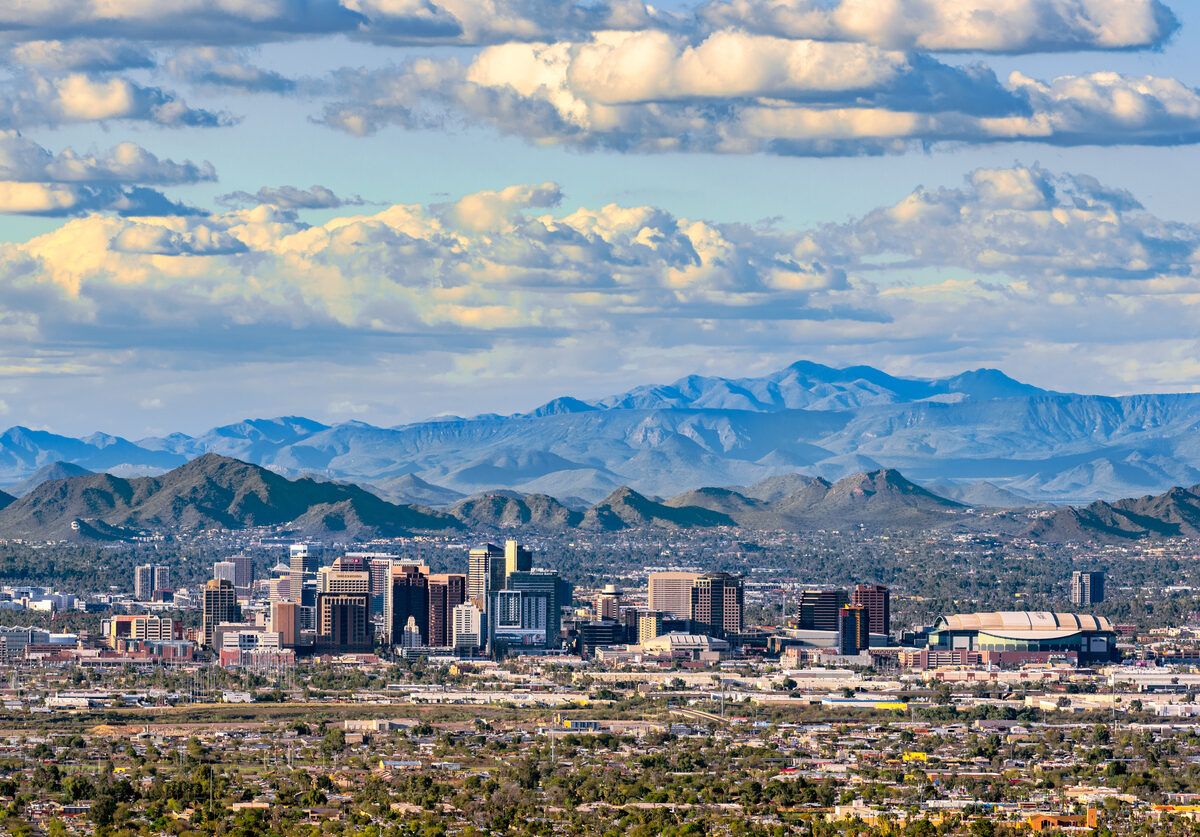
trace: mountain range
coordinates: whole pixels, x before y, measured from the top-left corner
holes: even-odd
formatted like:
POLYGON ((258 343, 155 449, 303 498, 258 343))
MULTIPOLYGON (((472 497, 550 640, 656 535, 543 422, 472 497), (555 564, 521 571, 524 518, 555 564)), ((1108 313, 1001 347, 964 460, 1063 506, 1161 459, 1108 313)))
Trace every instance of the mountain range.
POLYGON ((747 488, 744 494, 729 488, 702 488, 660 502, 623 486, 585 510, 573 509, 546 495, 506 492, 469 497, 445 512, 409 505, 392 504, 357 486, 303 478, 290 480, 259 466, 215 454, 205 454, 160 476, 127 478, 97 472, 46 481, 0 508, 0 537, 36 540, 124 539, 141 532, 187 533, 276 526, 304 536, 349 540, 402 536, 415 532, 469 532, 527 526, 547 530, 578 529, 605 531, 650 527, 681 529, 701 527, 811 528, 859 523, 887 526, 940 526, 963 514, 963 507, 915 485, 893 470, 851 476, 832 484, 819 478, 798 477, 786 483, 778 479, 747 488))
POLYGON ((57 461, 123 478, 158 475, 210 452, 263 466, 283 476, 356 483, 389 502, 447 508, 474 494, 503 490, 557 497, 565 507, 582 512, 624 486, 644 496, 672 496, 702 485, 748 486, 771 477, 798 473, 832 482, 856 473, 895 469, 920 484, 967 504, 1086 503, 1142 495, 1200 481, 1200 394, 1097 396, 1046 391, 985 368, 939 379, 899 378, 867 366, 838 369, 802 361, 760 378, 685 377, 670 384, 641 387, 592 402, 564 395, 524 414, 436 418, 386 429, 355 421, 330 426, 302 417, 251 419, 191 436, 178 433, 134 441, 99 433, 79 439, 17 426, 0 435, 0 485, 14 495, 30 490, 29 477, 57 461))
MULTIPOLYGON (((148 531, 172 534, 271 526, 298 535, 346 542, 427 532, 482 534, 495 530, 528 527, 543 531, 574 529, 604 531, 650 528, 683 529, 723 527, 762 530, 814 530, 862 526, 875 531, 933 529, 1006 533, 1046 542, 1087 541, 1127 541, 1181 536, 1200 537, 1200 486, 1171 489, 1159 495, 1050 510, 979 514, 980 510, 933 493, 890 469, 855 474, 834 482, 799 474, 775 475, 745 488, 702 487, 660 501, 623 486, 584 510, 571 507, 547 495, 501 491, 472 495, 444 511, 388 502, 356 485, 302 478, 291 480, 262 467, 212 453, 204 455, 156 477, 125 478, 105 473, 87 473, 44 481, 18 498, 0 492, 0 538, 50 541, 117 540, 148 531)), ((70 471, 56 466, 46 473, 70 471)))

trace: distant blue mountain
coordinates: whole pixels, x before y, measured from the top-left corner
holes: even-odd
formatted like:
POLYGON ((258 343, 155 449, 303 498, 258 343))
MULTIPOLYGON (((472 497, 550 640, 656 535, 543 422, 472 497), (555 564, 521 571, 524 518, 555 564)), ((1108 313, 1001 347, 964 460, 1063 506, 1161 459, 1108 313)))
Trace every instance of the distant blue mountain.
POLYGON ((598 501, 623 484, 645 495, 669 496, 702 486, 752 484, 769 477, 798 472, 831 480, 879 468, 894 468, 918 482, 964 487, 984 480, 994 488, 1039 501, 1078 502, 1134 496, 1200 482, 1200 394, 1140 395, 1115 398, 1048 391, 1011 379, 998 370, 981 369, 939 379, 900 378, 866 366, 839 369, 803 361, 760 378, 685 377, 669 384, 645 386, 593 402, 563 396, 525 414, 437 418, 388 429, 355 421, 331 426, 300 417, 246 420, 193 437, 180 434, 135 441, 97 434, 81 440, 17 427, 0 435, 0 485, 15 483, 60 460, 97 472, 159 473, 208 452, 262 465, 290 477, 306 474, 376 486, 382 495, 408 496, 414 485, 429 496, 452 498, 492 488, 598 501))

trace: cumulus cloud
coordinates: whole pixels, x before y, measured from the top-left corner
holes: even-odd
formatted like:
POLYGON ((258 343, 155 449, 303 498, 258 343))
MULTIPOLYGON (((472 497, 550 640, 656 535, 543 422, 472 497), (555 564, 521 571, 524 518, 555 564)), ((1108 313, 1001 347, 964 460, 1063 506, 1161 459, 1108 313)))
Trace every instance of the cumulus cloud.
POLYGON ((340 197, 331 190, 321 185, 314 185, 306 189, 286 185, 278 187, 262 187, 253 194, 243 191, 238 191, 218 197, 218 203, 224 206, 232 207, 261 204, 269 204, 285 209, 313 209, 336 208, 346 206, 363 205, 367 202, 357 195, 349 198, 340 197))
POLYGON ((1145 212, 1130 192, 1104 186, 1091 175, 1055 175, 1038 166, 977 170, 969 174, 962 189, 917 190, 895 205, 876 210, 848 224, 824 226, 809 237, 809 254, 858 273, 931 266, 961 268, 980 273, 1003 274, 1020 279, 1158 279, 1196 276, 1200 250, 1200 227, 1161 219, 1145 212))
POLYGON ((190 161, 178 162, 161 158, 132 142, 123 142, 103 153, 82 154, 68 148, 56 154, 14 131, 0 131, 0 179, 16 181, 71 182, 118 182, 144 184, 187 184, 216 180, 216 173, 210 163, 196 164, 190 161))
POLYGON ((155 61, 149 49, 143 45, 112 39, 84 39, 73 40, 34 40, 16 44, 9 48, 5 56, 8 63, 47 72, 110 72, 131 69, 143 69, 155 66, 155 61))
POLYGON ((197 85, 253 92, 288 93, 296 89, 296 81, 277 72, 254 65, 248 61, 244 51, 229 48, 207 47, 191 47, 181 49, 164 63, 166 68, 175 78, 197 85))
POLYGON ((336 0, 174 0, 168 3, 139 0, 116 2, 109 0, 39 0, 35 3, 4 4, 0 11, 0 30, 18 33, 29 39, 72 39, 86 33, 86 37, 203 44, 259 43, 263 41, 351 32, 364 25, 365 19, 336 0))
POLYGON ((216 180, 212 165, 162 159, 133 143, 122 143, 104 153, 80 154, 69 148, 56 154, 13 131, 0 131, 0 213, 37 215, 53 217, 81 215, 93 212, 112 211, 122 215, 161 215, 196 214, 197 210, 169 199, 159 191, 142 184, 175 185, 216 180))
POLYGON ((294 212, 269 203, 216 215, 133 219, 92 214, 22 244, 0 244, 0 362, 10 368, 129 372, 148 362, 194 375, 238 378, 252 355, 262 387, 292 363, 339 382, 330 401, 365 404, 385 373, 398 382, 409 369, 444 372, 452 361, 465 381, 471 369, 530 369, 604 374, 648 354, 693 370, 696 357, 718 357, 731 366, 823 352, 868 362, 940 364, 941 370, 988 362, 1020 374, 1051 356, 1085 353, 1088 367, 1117 369, 1192 349, 1200 301, 1200 225, 1160 219, 1143 209, 1134 195, 1089 176, 1021 165, 973 170, 959 188, 925 189, 845 223, 800 230, 684 218, 655 206, 570 207, 554 183, 518 185, 431 205, 398 205, 370 215, 344 215, 319 225, 304 224, 294 212), (357 374, 363 386, 341 386, 357 374))
POLYGON ((696 45, 666 33, 609 33, 583 43, 509 44, 482 49, 468 64, 455 59, 417 59, 402 67, 371 71, 342 71, 333 84, 347 94, 324 109, 324 122, 354 134, 370 134, 391 123, 408 127, 441 127, 455 120, 482 123, 538 143, 639 151, 683 150, 810 155, 882 154, 943 143, 1037 142, 1055 144, 1174 144, 1200 141, 1200 94, 1175 79, 1100 73, 1038 81, 1015 71, 1002 83, 984 66, 951 67, 927 57, 861 45, 790 41, 736 32, 718 32, 696 45))
POLYGON ((699 10, 698 17, 713 28, 735 27, 749 31, 792 38, 860 42, 895 49, 947 52, 957 51, 1016 53, 1145 48, 1162 45, 1180 25, 1171 10, 1159 0, 831 0, 715 0, 699 10))
POLYGON ((532 0, 179 0, 169 3, 135 2, 114 3, 109 0, 43 0, 37 3, 9 4, 0 11, 0 30, 23 40, 60 40, 118 38, 145 42, 215 46, 244 45, 337 34, 383 43, 481 45, 515 42, 577 40, 594 31, 663 29, 701 34, 726 27, 790 38, 868 43, 890 49, 938 51, 1030 52, 1144 48, 1162 45, 1178 27, 1178 20, 1161 0, 715 0, 697 9, 670 13, 639 0, 592 0, 588 2, 548 2, 532 0))
POLYGON ((244 45, 339 34, 386 44, 442 44, 473 45, 563 37, 577 37, 598 29, 628 29, 659 25, 680 25, 676 17, 652 9, 640 0, 597 0, 588 3, 533 0, 283 0, 177 0, 169 3, 98 0, 41 0, 37 3, 9 4, 0 10, 0 30, 25 39, 121 38, 155 43, 215 46, 244 45))
POLYGON ((169 127, 209 127, 231 123, 231 118, 223 114, 191 107, 171 93, 155 86, 144 86, 122 77, 76 73, 51 77, 28 72, 0 84, 0 127, 17 128, 115 120, 143 121, 169 127))
POLYGON ((199 215, 199 210, 171 200, 158 190, 142 187, 111 184, 39 183, 0 181, 0 213, 53 217, 77 216, 95 212, 112 211, 124 216, 167 215, 199 215))
POLYGON ((312 227, 278 206, 266 204, 216 215, 128 219, 113 215, 83 217, 22 245, 0 245, 0 303, 9 316, 20 316, 28 339, 47 348, 78 338, 114 350, 156 343, 221 354, 252 339, 279 352, 327 351, 329 343, 343 345, 350 360, 358 344, 386 352, 475 352, 503 344, 512 347, 594 341, 647 346, 762 346, 819 335, 834 342, 959 347, 1006 339, 1004 327, 1044 339, 1082 340, 1097 321, 1115 325, 1120 312, 1138 311, 1174 322, 1200 305, 1200 226, 1163 220, 1143 210, 1134 196, 1082 174, 1054 174, 1034 165, 971 171, 960 189, 916 190, 908 198, 848 222, 798 230, 687 219, 657 207, 613 205, 562 210, 563 195, 555 183, 519 185, 439 204, 394 206, 370 215, 345 215, 312 227), (1061 321, 1069 306, 1090 312, 1088 323, 1061 321), (982 325, 969 312, 987 309, 1002 325, 982 325), (913 282, 912 274, 946 269, 950 276, 913 282))
POLYGON ((765 316, 789 321, 880 317, 841 298, 849 285, 843 272, 797 256, 794 237, 756 228, 683 219, 657 208, 609 206, 540 215, 561 199, 554 183, 474 194, 449 204, 392 207, 374 215, 341 217, 312 227, 270 204, 208 217, 149 218, 135 221, 97 215, 74 221, 27 243, 0 249, 0 301, 32 317, 42 338, 51 341, 64 334, 118 346, 161 339, 207 341, 214 351, 249 328, 294 335, 277 338, 280 352, 323 331, 336 340, 440 341, 446 351, 471 349, 513 336, 536 340, 593 327, 597 322, 641 323, 656 317, 683 324, 697 318, 754 322, 765 316))

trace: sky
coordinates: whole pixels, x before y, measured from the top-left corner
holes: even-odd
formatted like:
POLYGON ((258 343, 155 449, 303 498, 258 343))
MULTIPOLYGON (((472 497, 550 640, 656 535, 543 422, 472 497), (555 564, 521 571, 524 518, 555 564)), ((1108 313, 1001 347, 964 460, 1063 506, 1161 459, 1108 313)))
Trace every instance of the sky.
POLYGON ((100 431, 136 438, 284 414, 392 426, 436 415, 522 412, 561 394, 590 399, 692 373, 733 377, 765 374, 802 358, 841 367, 865 363, 898 375, 938 376, 986 366, 1049 389, 1112 395, 1200 390, 1200 8, 1174 0, 677 0, 657 6, 624 0, 46 0, 0 7, 0 422, 77 435, 100 431))

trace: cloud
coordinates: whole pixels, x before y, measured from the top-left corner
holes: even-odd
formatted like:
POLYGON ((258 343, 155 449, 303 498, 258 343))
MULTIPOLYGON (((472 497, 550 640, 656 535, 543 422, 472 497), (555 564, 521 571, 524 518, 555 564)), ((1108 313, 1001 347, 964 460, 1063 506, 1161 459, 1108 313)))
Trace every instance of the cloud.
POLYGON ((53 345, 83 341, 115 350, 141 345, 187 346, 190 352, 245 352, 248 331, 271 352, 328 353, 330 342, 343 342, 349 358, 362 342, 417 350, 473 351, 501 339, 545 340, 606 321, 636 325, 657 318, 677 323, 672 332, 698 317, 719 321, 793 320, 880 317, 840 297, 848 287, 844 273, 795 256, 795 238, 756 228, 683 219, 656 208, 611 206, 537 215, 561 200, 554 183, 474 194, 449 204, 392 207, 374 215, 339 217, 319 226, 308 226, 269 204, 209 217, 149 218, 135 221, 97 215, 69 222, 50 234, 0 250, 0 307, 26 312, 39 339, 53 345))
POLYGON ((103 77, 80 73, 51 77, 25 72, 0 85, 0 127, 20 129, 39 126, 55 126, 71 123, 123 120, 142 121, 168 127, 210 127, 232 123, 229 116, 208 110, 192 108, 173 94, 157 87, 141 85, 122 77, 108 76, 103 77))
POLYGON ((29 39, 117 38, 168 43, 241 44, 353 32, 365 23, 365 19, 336 0, 178 0, 168 3, 134 0, 130 2, 111 2, 107 0, 40 0, 35 3, 5 4, 0 10, 0 29, 22 34, 29 39))
POLYGON ((1180 25, 1162 0, 717 0, 692 11, 668 12, 638 0, 593 0, 589 2, 526 0, 178 0, 170 3, 132 2, 114 3, 109 0, 41 0, 37 3, 9 4, 0 10, 0 28, 10 39, 56 41, 123 39, 148 44, 219 46, 245 45, 339 35, 390 45, 493 45, 501 43, 580 40, 593 32, 663 30, 701 35, 724 28, 794 39, 864 43, 890 49, 936 52, 986 52, 1013 53, 1152 48, 1161 46, 1180 25))
POLYGON ((167 71, 176 78, 197 85, 253 92, 288 93, 296 89, 296 81, 277 72, 256 66, 248 62, 243 52, 229 48, 207 47, 182 48, 164 63, 167 71))
POLYGON ((320 209, 359 205, 363 205, 367 202, 357 195, 350 198, 342 198, 326 187, 319 185, 313 185, 307 190, 287 185, 279 187, 263 187, 253 194, 243 191, 238 191, 221 196, 217 199, 219 204, 230 207, 246 205, 269 204, 285 209, 320 209))
POLYGON ((1179 22, 1169 8, 1158 0, 716 0, 699 9, 698 16, 708 26, 717 29, 731 27, 757 33, 793 38, 868 43, 891 49, 949 52, 1025 53, 1088 50, 1118 50, 1159 47, 1178 29, 1179 22))
POLYGON ((971 171, 961 189, 916 190, 893 206, 880 208, 851 223, 825 226, 810 236, 808 253, 850 271, 875 273, 925 267, 959 268, 986 274, 1003 274, 1019 279, 1141 279, 1197 276, 1200 229, 1193 225, 1162 220, 1146 212, 1129 192, 1106 187, 1089 175, 1055 175, 1038 166, 971 171))
POLYGON ((69 148, 55 154, 13 131, 0 131, 0 213, 37 215, 52 217, 77 216, 93 212, 112 211, 122 215, 161 215, 196 214, 197 210, 169 199, 160 192, 143 184, 176 185, 215 180, 216 175, 211 165, 161 159, 133 143, 122 143, 104 153, 80 154, 69 148))
POLYGON ((652 10, 640 0, 603 0, 587 3, 528 0, 289 0, 178 0, 168 3, 97 0, 42 0, 0 8, 0 31, 22 39, 57 40, 118 38, 149 43, 215 46, 248 45, 334 35, 342 35, 385 44, 444 44, 473 45, 563 37, 577 37, 598 29, 642 28, 652 25, 678 25, 677 17, 652 10))
POLYGON ((52 73, 79 72, 93 73, 152 68, 156 63, 149 49, 142 45, 111 39, 85 39, 67 40, 35 40, 16 44, 7 51, 7 63, 52 73))
POLYGON ((391 124, 412 128, 443 128, 458 121, 483 124, 537 143, 631 151, 705 151, 825 156, 896 153, 939 145, 1032 142, 1061 145, 1182 144, 1200 141, 1200 93, 1172 78, 1136 77, 1104 72, 1039 81, 1015 72, 1002 82, 984 65, 954 68, 929 58, 859 45, 787 41, 735 32, 714 33, 696 46, 664 33, 600 33, 586 43, 510 44, 482 49, 468 64, 455 59, 417 59, 401 67, 372 71, 341 71, 332 82, 344 95, 327 105, 321 118, 329 125, 361 136, 391 124))
POLYGON ((96 212, 111 211, 123 216, 139 216, 192 215, 199 214, 199 210, 171 200, 159 191, 144 187, 109 184, 45 183, 0 181, 0 213, 50 217, 63 217, 78 216, 96 212))
POLYGON ((694 371, 697 357, 748 368, 806 355, 938 371, 985 363, 1028 374, 1048 357, 1073 357, 1073 372, 1149 368, 1167 356, 1195 356, 1195 323, 1200 313, 1200 225, 1159 218, 1143 209, 1135 195, 1084 175, 1018 165, 972 170, 958 188, 915 189, 907 198, 846 222, 796 230, 686 218, 656 206, 570 206, 554 183, 517 185, 429 205, 396 205, 368 215, 342 215, 317 226, 302 223, 296 212, 265 204, 214 215, 135 219, 90 214, 22 244, 0 244, 0 367, 93 376, 175 373, 192 381, 251 380, 268 392, 273 378, 302 376, 308 386, 336 381, 329 401, 368 406, 381 381, 399 384, 415 373, 439 375, 452 365, 466 381, 481 370, 538 368, 540 381, 569 383, 571 374, 603 374, 646 357, 694 371))
POLYGON ((108 246, 116 253, 159 256, 205 256, 239 254, 248 252, 247 245, 224 231, 202 223, 197 223, 182 229, 174 229, 164 226, 147 223, 131 223, 123 226, 111 240, 108 246))
POLYGON ((123 142, 104 153, 79 154, 69 147, 56 155, 38 144, 14 131, 0 131, 0 179, 16 181, 132 183, 143 184, 187 184, 216 180, 216 173, 210 163, 197 165, 189 161, 178 163, 168 159, 160 159, 145 149, 131 142, 123 142))

